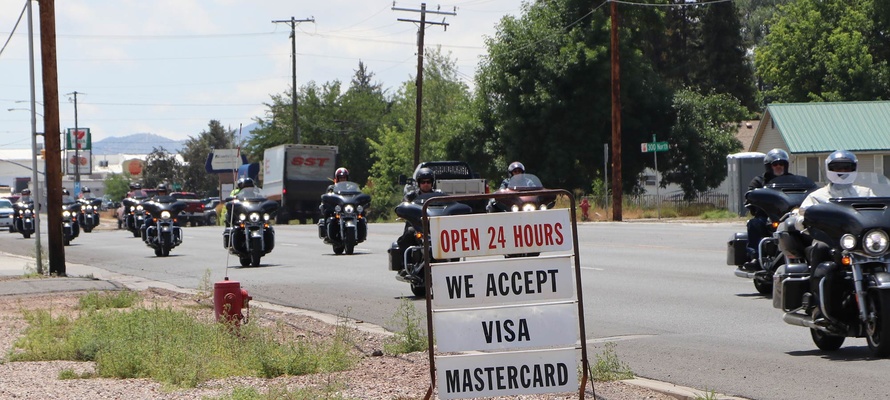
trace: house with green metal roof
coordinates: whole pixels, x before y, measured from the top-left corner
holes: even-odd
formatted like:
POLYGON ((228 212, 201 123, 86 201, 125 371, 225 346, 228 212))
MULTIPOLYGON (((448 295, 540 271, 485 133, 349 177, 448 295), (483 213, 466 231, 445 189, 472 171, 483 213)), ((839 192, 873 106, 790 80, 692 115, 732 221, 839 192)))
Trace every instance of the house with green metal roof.
POLYGON ((774 148, 786 149, 791 157, 791 172, 800 175, 804 175, 816 181, 824 182, 824 160, 832 152, 840 149, 854 151, 859 161, 859 171, 876 173, 890 178, 890 101, 872 101, 868 102, 837 102, 770 104, 765 111, 748 151, 765 153, 774 148))

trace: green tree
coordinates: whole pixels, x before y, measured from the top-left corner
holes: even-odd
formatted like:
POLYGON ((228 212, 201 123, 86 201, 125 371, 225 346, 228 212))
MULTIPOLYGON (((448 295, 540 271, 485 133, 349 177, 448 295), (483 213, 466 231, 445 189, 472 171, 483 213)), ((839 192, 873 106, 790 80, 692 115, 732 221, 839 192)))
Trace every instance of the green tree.
POLYGON ((875 31, 876 17, 874 0, 799 0, 780 8, 780 12, 773 17, 771 30, 765 38, 765 43, 756 49, 755 56, 756 71, 763 83, 766 102, 849 101, 886 99, 890 90, 890 72, 886 59, 877 59, 873 53, 882 39, 875 31))
POLYGON ((171 183, 180 181, 182 163, 177 159, 175 154, 169 152, 162 147, 158 148, 156 146, 146 159, 142 174, 142 184, 143 188, 153 188, 162 183, 171 183))
POLYGON ((104 181, 104 185, 106 193, 113 201, 120 201, 125 197, 129 190, 129 184, 131 180, 131 176, 125 172, 121 174, 112 173, 107 176, 104 181))
POLYGON ((230 149, 235 146, 234 139, 235 131, 231 129, 225 129, 218 120, 211 120, 208 124, 208 130, 203 131, 196 137, 191 136, 187 139, 183 148, 179 153, 183 159, 182 172, 182 180, 183 190, 197 193, 204 196, 218 194, 219 180, 216 174, 207 173, 205 167, 207 157, 213 149, 230 149))
POLYGON ((692 199, 696 194, 718 186, 726 178, 726 155, 742 150, 742 144, 734 137, 739 123, 748 116, 748 111, 734 98, 726 94, 713 94, 705 96, 690 90, 681 90, 675 94, 673 106, 676 120, 670 130, 671 150, 665 153, 657 153, 662 161, 658 164, 663 174, 661 186, 673 183, 680 184, 686 199, 692 199))

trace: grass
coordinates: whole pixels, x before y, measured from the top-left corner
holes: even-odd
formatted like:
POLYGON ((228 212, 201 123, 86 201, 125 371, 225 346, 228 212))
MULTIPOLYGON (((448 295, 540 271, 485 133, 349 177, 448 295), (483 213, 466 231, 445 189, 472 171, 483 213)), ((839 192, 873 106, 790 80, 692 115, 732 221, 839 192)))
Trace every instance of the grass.
POLYGON ((412 301, 406 298, 403 298, 396 313, 391 319, 391 323, 400 328, 384 344, 384 351, 388 354, 392 355, 409 353, 419 351, 423 351, 428 349, 428 336, 425 329, 421 326, 423 322, 412 301))
MULTIPOLYGON (((8 361, 35 361, 66 360, 95 362, 95 376, 109 378, 147 378, 176 387, 194 387, 205 380, 235 376, 251 376, 270 378, 286 375, 298 375, 345 370, 353 367, 359 358, 351 352, 352 346, 346 329, 342 329, 331 339, 315 341, 297 337, 282 325, 270 329, 250 324, 235 328, 223 324, 200 322, 188 313, 168 308, 138 306, 134 308, 115 309, 111 306, 135 300, 130 293, 122 292, 104 296, 83 296, 78 314, 54 316, 47 310, 22 310, 29 326, 22 337, 17 340, 9 354, 8 361)), ((74 372, 64 372, 67 378, 79 377, 74 372)))
POLYGON ((596 355, 596 361, 592 367, 591 375, 594 381, 598 381, 602 382, 628 379, 632 379, 635 375, 627 364, 619 360, 615 350, 616 342, 606 342, 604 352, 596 355))
POLYGON ((133 306, 136 302, 141 300, 140 294, 132 291, 126 290, 125 291, 109 292, 91 292, 79 298, 78 303, 78 310, 98 310, 110 308, 127 308, 133 306))
POLYGON ((220 397, 205 398, 205 400, 323 400, 350 400, 351 398, 341 396, 336 392, 337 388, 335 384, 319 388, 300 388, 293 391, 289 390, 286 386, 278 386, 270 388, 266 393, 262 393, 251 387, 241 387, 235 388, 231 394, 220 397))

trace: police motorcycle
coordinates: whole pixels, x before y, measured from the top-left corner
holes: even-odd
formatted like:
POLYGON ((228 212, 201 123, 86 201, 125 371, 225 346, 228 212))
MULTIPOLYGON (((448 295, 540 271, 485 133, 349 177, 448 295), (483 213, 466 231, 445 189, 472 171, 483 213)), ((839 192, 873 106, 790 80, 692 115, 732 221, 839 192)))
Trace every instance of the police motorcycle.
POLYGON ((224 247, 228 249, 229 253, 238 256, 242 267, 259 266, 261 258, 273 250, 275 242, 275 234, 274 229, 270 224, 271 215, 279 208, 278 203, 263 196, 261 191, 253 187, 249 187, 241 190, 235 198, 227 198, 225 205, 227 226, 223 234, 224 238, 224 247))
POLYGON ((834 198, 827 202, 814 205, 807 209, 803 221, 805 232, 798 231, 795 227, 793 214, 781 224, 777 233, 779 244, 787 262, 779 267, 773 277, 773 306, 785 312, 783 319, 788 324, 809 328, 814 344, 823 351, 839 350, 847 337, 865 337, 872 353, 877 357, 890 356, 890 235, 890 198, 885 190, 879 197, 859 198, 834 198), (831 260, 820 264, 814 272, 807 263, 805 249, 812 239, 819 239, 831 247, 831 260))
POLYGON ((77 200, 81 205, 81 209, 77 216, 78 222, 83 229, 84 232, 90 233, 95 227, 99 225, 99 210, 102 200, 98 198, 82 198, 77 200))
POLYGON ((67 190, 63 191, 62 206, 62 229, 63 241, 65 246, 70 245, 70 242, 75 238, 79 236, 80 228, 77 220, 77 216, 80 211, 82 204, 78 202, 71 196, 67 194, 67 190))
POLYGON ((319 225, 319 238, 323 239, 325 243, 331 245, 335 254, 339 255, 344 253, 348 255, 353 254, 355 246, 367 239, 367 222, 364 213, 371 201, 370 195, 362 193, 357 183, 347 181, 343 181, 334 184, 331 192, 321 195, 321 210, 325 218, 319 225))
MULTIPOLYGON (((521 195, 522 192, 534 191, 544 189, 543 185, 538 177, 532 174, 526 173, 521 173, 510 177, 506 188, 501 188, 494 193, 513 193, 520 194, 519 196, 496 198, 491 199, 486 207, 487 212, 491 213, 496 212, 513 212, 543 210, 547 210, 555 207, 556 195, 521 195)), ((507 254, 505 258, 520 257, 532 257, 540 255, 538 253, 507 254)))
POLYGON ((778 266, 783 264, 785 260, 778 248, 778 240, 774 235, 782 217, 800 205, 807 195, 818 188, 814 181, 804 176, 796 175, 781 175, 773 179, 764 187, 751 190, 745 194, 748 209, 755 213, 759 210, 766 214, 768 219, 768 234, 763 237, 757 246, 756 256, 758 261, 758 270, 747 270, 742 266, 749 261, 747 253, 748 233, 744 232, 735 233, 728 242, 727 251, 727 265, 737 265, 735 276, 753 280, 755 289, 761 294, 766 295, 772 294, 773 276, 778 266))
POLYGON ((183 239, 182 230, 177 221, 177 217, 187 206, 187 204, 170 196, 159 196, 149 201, 143 202, 141 205, 146 213, 146 221, 142 235, 143 240, 147 246, 153 248, 156 256, 161 257, 167 257, 171 249, 181 244, 183 239))
POLYGON ((35 233, 35 217, 34 204, 33 200, 29 201, 22 201, 20 200, 13 205, 14 213, 13 227, 14 231, 19 232, 26 239, 30 238, 31 235, 35 233))
MULTIPOLYGON (((419 194, 410 202, 403 202, 395 207, 395 212, 398 217, 406 221, 405 232, 397 241, 393 243, 388 251, 389 259, 389 269, 397 272, 396 279, 410 284, 412 294, 419 297, 425 297, 426 291, 424 269, 424 240, 428 239, 424 235, 422 220, 422 208, 425 202, 435 197, 446 196, 443 192, 436 191, 419 194)), ((428 206, 427 213, 429 217, 460 215, 471 214, 474 210, 468 205, 456 202, 441 202, 428 206)), ((431 259, 430 262, 436 262, 453 261, 431 259)))

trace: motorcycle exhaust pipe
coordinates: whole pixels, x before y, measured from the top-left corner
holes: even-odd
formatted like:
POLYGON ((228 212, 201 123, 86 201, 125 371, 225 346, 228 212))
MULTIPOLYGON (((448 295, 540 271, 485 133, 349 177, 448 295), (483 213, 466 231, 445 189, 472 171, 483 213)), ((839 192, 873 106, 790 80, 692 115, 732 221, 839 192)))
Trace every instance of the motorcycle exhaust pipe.
POLYGON ((736 269, 734 272, 735 276, 748 279, 752 279, 755 277, 755 273, 742 270, 743 269, 736 269))
POLYGON ((814 322, 810 316, 803 314, 789 312, 784 314, 783 321, 789 324, 808 328, 818 330, 827 333, 835 333, 830 331, 829 331, 827 327, 819 325, 814 322))

